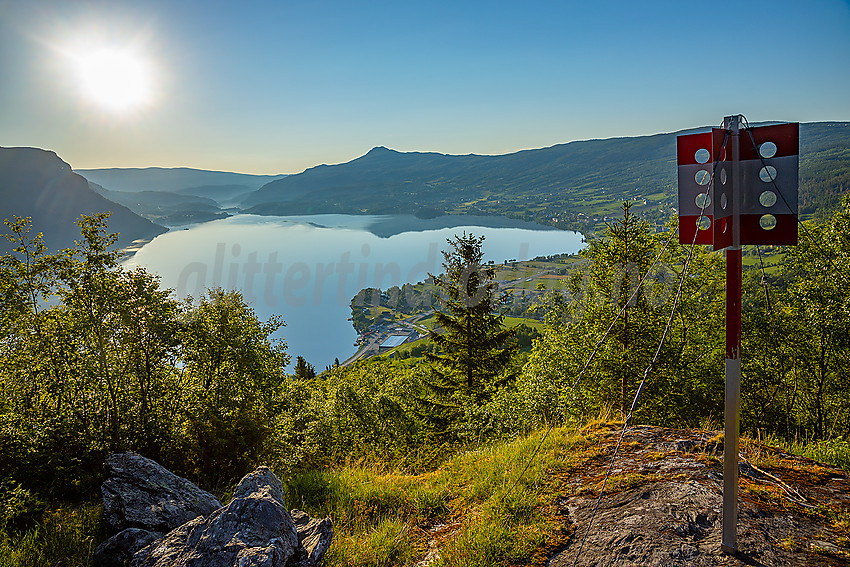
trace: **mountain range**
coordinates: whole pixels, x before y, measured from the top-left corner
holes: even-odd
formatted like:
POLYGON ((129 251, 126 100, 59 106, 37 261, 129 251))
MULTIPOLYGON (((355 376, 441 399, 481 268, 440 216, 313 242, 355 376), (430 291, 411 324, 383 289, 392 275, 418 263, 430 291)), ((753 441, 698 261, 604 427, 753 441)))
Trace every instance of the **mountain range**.
MULTIPOLYGON (((381 146, 350 162, 337 165, 323 165, 266 184, 241 202, 241 211, 258 214, 309 214, 335 212, 370 214, 414 213, 422 216, 448 214, 501 215, 592 232, 606 216, 616 214, 622 200, 635 200, 643 215, 662 222, 674 212, 677 197, 676 136, 707 129, 703 128, 650 136, 582 141, 494 156, 399 152, 381 146)), ((800 212, 807 214, 836 205, 839 196, 850 190, 850 122, 800 124, 800 212)))
POLYGON ((286 175, 261 175, 182 168, 147 167, 149 168, 140 168, 77 169, 75 171, 90 181, 102 185, 112 191, 128 192, 149 190, 179 192, 194 188, 231 186, 234 191, 251 192, 272 181, 286 175))
MULTIPOLYGON (((500 155, 452 155, 422 152, 401 152, 380 146, 347 163, 315 166, 295 175, 259 175, 180 168, 122 168, 71 170, 70 166, 51 152, 29 148, 0 148, 0 196, 4 197, 0 217, 30 215, 53 245, 71 245, 76 234, 72 220, 82 212, 113 210, 110 227, 121 232, 121 244, 140 238, 148 238, 172 226, 221 218, 233 214, 288 215, 333 213, 356 214, 414 214, 424 220, 443 215, 503 216, 592 233, 616 214, 623 199, 635 202, 634 210, 655 224, 662 224, 676 210, 676 136, 708 129, 706 127, 648 136, 579 141, 500 155)), ((820 216, 837 206, 841 196, 850 192, 850 122, 821 122, 800 124, 800 212, 805 216, 820 216)))
POLYGON ((181 168, 152 168, 139 168, 80 169, 75 171, 90 181, 94 190, 111 201, 125 205, 137 213, 155 222, 171 227, 223 218, 237 211, 237 207, 242 200, 268 182, 278 179, 283 175, 260 175, 181 168))

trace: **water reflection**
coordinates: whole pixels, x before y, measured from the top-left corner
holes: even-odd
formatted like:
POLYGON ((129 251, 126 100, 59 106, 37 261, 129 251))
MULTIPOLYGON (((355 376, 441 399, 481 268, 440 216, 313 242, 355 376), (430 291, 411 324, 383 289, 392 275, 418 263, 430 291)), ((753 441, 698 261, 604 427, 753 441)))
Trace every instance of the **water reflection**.
POLYGON ((485 259, 500 262, 511 259, 523 260, 545 255, 576 252, 582 247, 581 234, 539 227, 533 231, 527 222, 498 219, 499 226, 483 226, 488 217, 477 217, 465 225, 423 230, 415 217, 381 217, 338 215, 283 217, 237 215, 160 235, 137 251, 125 264, 129 267, 140 265, 161 276, 163 286, 173 289, 179 297, 198 296, 211 287, 240 290, 262 319, 278 313, 288 324, 281 331, 293 356, 301 355, 321 370, 336 358, 343 360, 355 351, 353 344, 356 334, 347 319, 350 315, 349 302, 358 291, 366 287, 388 288, 424 280, 429 273, 439 273, 446 239, 464 231, 485 236, 484 249, 485 259), (524 228, 503 226, 512 222, 524 228))

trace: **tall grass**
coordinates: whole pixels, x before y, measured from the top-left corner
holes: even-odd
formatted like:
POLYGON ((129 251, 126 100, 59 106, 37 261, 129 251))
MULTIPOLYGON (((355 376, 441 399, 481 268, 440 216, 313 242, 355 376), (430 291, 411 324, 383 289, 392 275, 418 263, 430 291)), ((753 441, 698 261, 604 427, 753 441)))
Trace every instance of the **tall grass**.
POLYGON ((850 475, 850 440, 837 439, 814 441, 796 439, 792 441, 770 434, 765 435, 758 431, 758 441, 768 445, 782 448, 791 453, 823 463, 839 467, 850 475))
POLYGON ((552 430, 542 445, 543 431, 513 441, 468 451, 449 460, 437 471, 419 475, 405 474, 352 465, 339 470, 296 474, 286 482, 288 506, 302 508, 313 516, 330 516, 334 524, 334 543, 324 560, 327 567, 410 565, 422 559, 428 548, 436 543, 440 550, 440 565, 500 565, 507 560, 525 561, 545 543, 554 526, 546 508, 550 500, 547 479, 554 472, 563 472, 577 465, 583 449, 590 444, 585 431, 564 428, 552 430))
POLYGON ((101 536, 101 523, 102 505, 86 504, 81 506, 73 507, 67 506, 46 512, 34 526, 19 530, 4 526, 0 530, 0 567, 49 567, 57 565, 64 567, 90 567, 94 549, 101 536))
POLYGON ((836 440, 826 440, 814 442, 803 442, 797 441, 783 444, 788 451, 820 462, 830 464, 841 468, 850 474, 850 442, 843 440, 834 439, 836 440))

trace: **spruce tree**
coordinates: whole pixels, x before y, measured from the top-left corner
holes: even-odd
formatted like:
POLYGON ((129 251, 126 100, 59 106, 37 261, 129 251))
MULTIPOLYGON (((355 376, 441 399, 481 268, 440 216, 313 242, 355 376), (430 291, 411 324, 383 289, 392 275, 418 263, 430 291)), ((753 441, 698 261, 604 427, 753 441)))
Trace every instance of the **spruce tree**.
POLYGON ((294 372, 295 378, 308 380, 316 377, 315 367, 309 363, 301 356, 297 356, 294 372))
POLYGON ((434 283, 442 291, 440 301, 443 310, 435 313, 436 321, 444 332, 430 331, 430 337, 439 349, 438 353, 425 353, 430 365, 430 377, 426 381, 432 421, 442 422, 442 427, 449 427, 452 421, 465 413, 466 409, 479 407, 489 399, 494 391, 506 378, 503 372, 515 349, 514 341, 510 341, 515 331, 504 327, 504 316, 499 311, 505 298, 499 294, 493 266, 483 265, 482 243, 484 238, 465 233, 446 240, 451 248, 444 252, 443 275, 434 276, 434 283))

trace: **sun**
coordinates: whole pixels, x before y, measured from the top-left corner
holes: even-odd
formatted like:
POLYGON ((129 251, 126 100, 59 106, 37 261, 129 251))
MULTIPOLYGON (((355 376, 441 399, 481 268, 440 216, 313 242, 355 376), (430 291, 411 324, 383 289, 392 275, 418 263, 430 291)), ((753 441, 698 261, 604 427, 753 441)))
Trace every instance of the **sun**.
POLYGON ((153 98, 153 70, 149 61, 141 54, 127 47, 111 46, 103 46, 88 50, 75 56, 77 76, 82 94, 87 100, 108 112, 119 114, 138 109, 151 103, 153 98))

